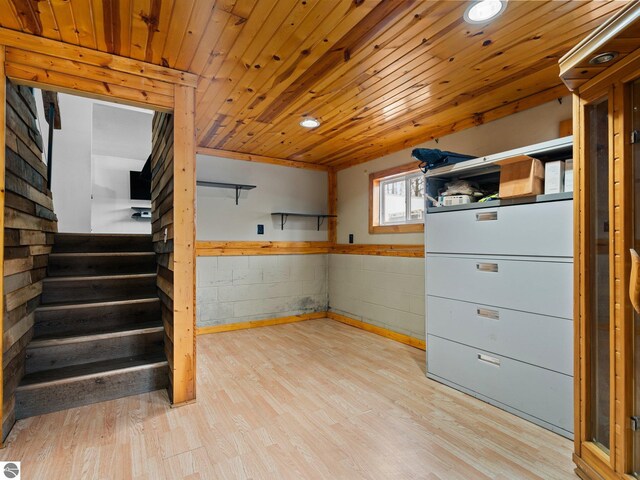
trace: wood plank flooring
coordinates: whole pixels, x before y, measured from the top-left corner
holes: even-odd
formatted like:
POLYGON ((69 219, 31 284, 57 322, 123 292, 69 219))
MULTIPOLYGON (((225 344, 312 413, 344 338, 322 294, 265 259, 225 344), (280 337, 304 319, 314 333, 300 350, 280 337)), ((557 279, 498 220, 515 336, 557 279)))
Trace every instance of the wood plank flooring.
POLYGON ((425 378, 423 351, 323 318, 306 322, 198 336, 198 403, 173 409, 168 406, 166 392, 153 392, 19 421, 9 437, 7 448, 0 451, 0 460, 22 460, 23 478, 142 479, 427 479, 432 480, 483 479, 575 479, 571 460, 572 442, 477 400, 425 378))

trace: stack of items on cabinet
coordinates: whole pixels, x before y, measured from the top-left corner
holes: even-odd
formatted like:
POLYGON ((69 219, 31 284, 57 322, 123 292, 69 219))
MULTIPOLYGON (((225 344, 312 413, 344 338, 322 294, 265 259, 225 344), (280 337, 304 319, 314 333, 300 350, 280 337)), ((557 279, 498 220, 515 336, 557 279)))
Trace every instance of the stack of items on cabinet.
MULTIPOLYGON (((478 202, 482 203, 503 198, 512 198, 525 197, 543 194, 547 195, 573 191, 573 159, 549 161, 543 164, 541 160, 525 155, 521 155, 494 162, 501 167, 499 181, 480 186, 478 183, 464 179, 458 179, 445 183, 443 188, 438 193, 437 198, 427 196, 435 207, 458 205, 478 202)), ((436 169, 444 164, 431 167, 436 169)), ((430 170, 422 166, 426 170, 430 170)))
POLYGON ((427 369, 428 377, 481 399, 567 437, 573 436, 573 262, 572 193, 566 189, 571 185, 569 164, 572 153, 571 139, 561 139, 500 154, 466 161, 430 170, 425 175, 427 196, 425 221, 427 369), (469 187, 468 195, 476 201, 448 206, 435 197, 459 191, 469 187), (546 182, 553 181, 553 193, 545 194, 545 170, 549 171, 546 182), (499 199, 483 202, 478 201, 496 194, 499 199))

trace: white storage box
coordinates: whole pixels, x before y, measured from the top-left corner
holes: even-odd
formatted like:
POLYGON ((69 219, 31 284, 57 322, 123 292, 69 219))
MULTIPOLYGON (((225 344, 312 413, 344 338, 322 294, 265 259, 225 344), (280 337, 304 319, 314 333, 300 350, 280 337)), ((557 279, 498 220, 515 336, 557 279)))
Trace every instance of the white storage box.
POLYGON ((569 159, 565 161, 564 182, 564 192, 573 192, 573 159, 569 159))
POLYGON ((545 173, 544 194, 551 194, 563 192, 565 166, 564 161, 559 160, 557 161, 550 161, 545 164, 545 173))

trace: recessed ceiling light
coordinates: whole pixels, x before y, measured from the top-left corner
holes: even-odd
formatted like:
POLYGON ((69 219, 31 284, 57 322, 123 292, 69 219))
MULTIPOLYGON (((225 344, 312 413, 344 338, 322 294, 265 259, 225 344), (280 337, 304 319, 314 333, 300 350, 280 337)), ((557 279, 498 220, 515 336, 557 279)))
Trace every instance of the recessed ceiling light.
POLYGON ((320 126, 320 121, 314 118, 310 117, 304 119, 299 123, 302 127, 309 128, 315 128, 320 126))
POLYGON ((610 62, 618 56, 618 52, 610 51, 612 52, 607 52, 601 53, 595 56, 589 60, 589 64, 598 65, 610 62))
POLYGON ((502 13, 506 9, 507 0, 474 0, 465 11, 464 18, 468 23, 477 24, 488 22, 502 13))

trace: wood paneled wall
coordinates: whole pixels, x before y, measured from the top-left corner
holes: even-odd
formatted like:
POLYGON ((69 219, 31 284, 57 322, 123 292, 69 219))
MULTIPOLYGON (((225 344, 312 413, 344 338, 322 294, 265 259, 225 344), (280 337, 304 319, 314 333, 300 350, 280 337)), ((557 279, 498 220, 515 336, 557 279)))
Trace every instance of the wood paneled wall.
POLYGON ((162 306, 162 316, 165 329, 165 349, 170 369, 170 378, 172 382, 173 360, 173 236, 174 231, 173 216, 173 115, 165 113, 156 113, 153 118, 152 131, 152 214, 152 232, 155 251, 157 255, 158 271, 157 284, 162 306))
POLYGON ((195 267, 195 231, 194 227, 195 155, 186 155, 179 159, 180 151, 178 143, 184 143, 184 132, 174 131, 174 114, 156 113, 152 124, 152 234, 158 262, 158 293, 162 301, 163 321, 165 329, 165 350, 170 369, 170 383, 169 394, 174 404, 184 403, 195 399, 195 295, 194 291, 195 267))
POLYGON ((47 168, 42 159, 43 142, 36 122, 37 114, 34 95, 29 87, 18 86, 6 81, 6 126, 4 214, 4 235, 3 350, 3 439, 15 422, 14 406, 15 400, 14 391, 24 374, 26 347, 33 334, 35 310, 39 304, 42 290, 42 280, 46 275, 48 258, 57 228, 57 220, 53 210, 52 194, 47 187, 47 168))

